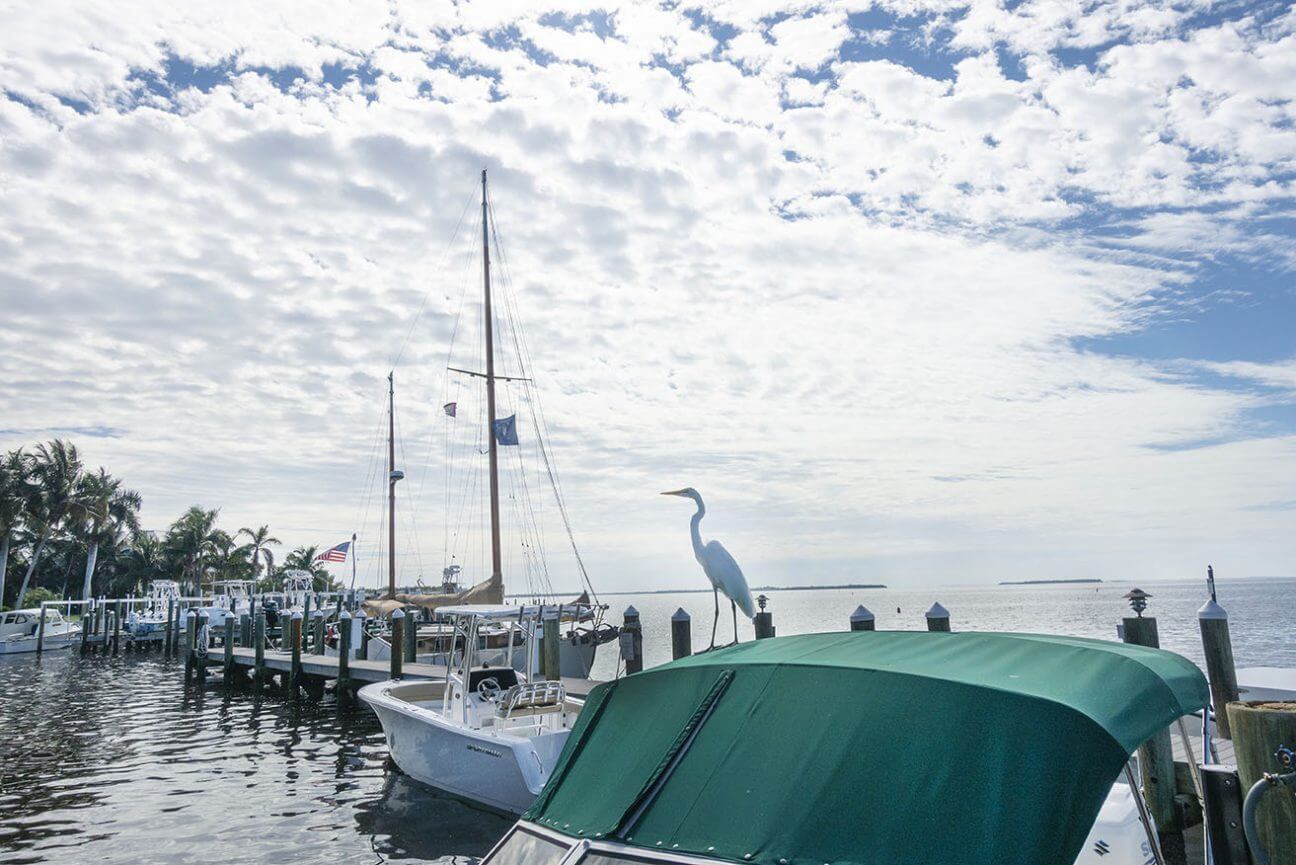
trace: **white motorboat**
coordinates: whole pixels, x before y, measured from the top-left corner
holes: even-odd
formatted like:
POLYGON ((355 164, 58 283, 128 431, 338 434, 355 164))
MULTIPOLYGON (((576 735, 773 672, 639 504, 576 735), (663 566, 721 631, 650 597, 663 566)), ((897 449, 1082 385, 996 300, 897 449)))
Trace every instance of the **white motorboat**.
POLYGON ((530 656, 520 672, 512 664, 512 639, 507 640, 502 664, 482 665, 478 653, 479 638, 484 629, 521 632, 531 638, 540 624, 538 617, 514 606, 474 605, 441 609, 451 621, 461 648, 445 682, 415 681, 388 681, 367 685, 358 694, 376 713, 383 727, 390 755, 402 771, 421 782, 494 809, 515 814, 525 810, 546 783, 583 704, 567 696, 561 682, 537 679, 530 656))
POLYGON ((200 612, 207 616, 209 627, 213 630, 223 629, 227 617, 232 616, 237 620, 239 616, 246 613, 250 614, 256 583, 251 580, 220 580, 212 583, 211 588, 215 603, 200 608, 200 612))
POLYGON ((80 638, 81 627, 65 619, 58 610, 48 607, 44 611, 45 618, 43 637, 40 632, 41 611, 38 607, 0 613, 0 655, 35 652, 39 641, 43 651, 67 648, 80 638))
POLYGON ((178 607, 180 595, 179 583, 172 580, 155 580, 150 583, 149 592, 138 605, 132 605, 124 624, 124 629, 135 639, 155 639, 164 633, 167 623, 167 617, 174 608, 178 607))

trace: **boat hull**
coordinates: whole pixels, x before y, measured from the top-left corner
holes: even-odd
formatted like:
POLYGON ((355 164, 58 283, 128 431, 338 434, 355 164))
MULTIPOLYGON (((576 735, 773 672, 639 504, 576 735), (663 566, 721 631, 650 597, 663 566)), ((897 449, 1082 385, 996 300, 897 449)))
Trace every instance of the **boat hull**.
MULTIPOLYGON (((41 651, 52 651, 69 648, 80 638, 80 628, 74 628, 67 631, 44 635, 41 651)), ((27 636, 15 639, 0 640, 0 655, 22 654, 37 652, 37 636, 27 636)))
MULTIPOLYGON (((363 687, 358 694, 376 713, 383 727, 390 755, 401 771, 420 782, 503 813, 517 815, 528 809, 548 778, 544 760, 528 738, 491 734, 451 724, 430 706, 440 706, 442 683, 417 683, 413 687, 426 687, 426 700, 411 701, 411 683, 381 682, 363 687), (406 695, 403 700, 390 694, 398 686, 406 695), (416 704, 426 702, 427 709, 416 704)), ((567 735, 563 732, 553 734, 553 754, 558 753, 567 735)))

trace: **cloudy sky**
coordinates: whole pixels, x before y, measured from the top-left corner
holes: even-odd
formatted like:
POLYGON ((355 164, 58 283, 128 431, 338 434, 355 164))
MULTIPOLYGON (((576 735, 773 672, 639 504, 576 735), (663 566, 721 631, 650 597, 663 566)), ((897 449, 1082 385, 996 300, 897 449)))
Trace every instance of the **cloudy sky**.
MULTIPOLYGON (((144 494, 146 525, 162 528, 190 503, 220 508, 227 527, 269 523, 286 542, 332 544, 360 530, 362 555, 378 540, 372 470, 388 370, 396 365, 403 485, 401 576, 433 578, 456 542, 469 579, 482 569, 447 486, 445 399, 450 338, 463 309, 459 346, 472 345, 476 273, 471 258, 479 170, 489 169, 494 210, 577 538, 596 585, 611 589, 701 585, 686 539, 690 503, 656 493, 691 484, 708 497, 704 536, 721 538, 756 585, 878 580, 899 586, 1031 578, 1197 578, 1209 560, 1224 575, 1296 573, 1296 206, 1296 14, 1283 3, 1117 0, 639 3, 69 3, 0 3, 0 447, 64 435, 144 494)), ((540 515, 554 585, 577 584, 552 503, 540 515)))

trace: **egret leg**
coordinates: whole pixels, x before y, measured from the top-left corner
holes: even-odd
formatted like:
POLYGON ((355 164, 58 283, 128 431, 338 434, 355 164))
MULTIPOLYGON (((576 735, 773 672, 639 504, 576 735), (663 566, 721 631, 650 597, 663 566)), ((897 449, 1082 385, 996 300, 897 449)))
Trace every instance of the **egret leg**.
POLYGON ((713 587, 713 593, 715 605, 715 612, 713 620, 713 629, 711 637, 710 648, 713 649, 715 645, 715 640, 718 623, 719 610, 718 599, 718 588, 713 587))
POLYGON ((737 629, 736 612, 736 604, 731 598, 731 611, 733 616, 734 636, 733 644, 737 644, 739 642, 739 638, 737 629))

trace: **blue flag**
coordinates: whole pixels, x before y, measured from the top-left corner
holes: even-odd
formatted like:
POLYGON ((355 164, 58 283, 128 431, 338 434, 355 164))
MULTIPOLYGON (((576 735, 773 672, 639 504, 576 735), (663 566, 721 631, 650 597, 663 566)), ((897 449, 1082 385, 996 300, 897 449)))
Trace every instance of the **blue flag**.
POLYGON ((515 414, 493 421, 493 431, 497 443, 502 446, 515 446, 519 444, 517 435, 515 414))

